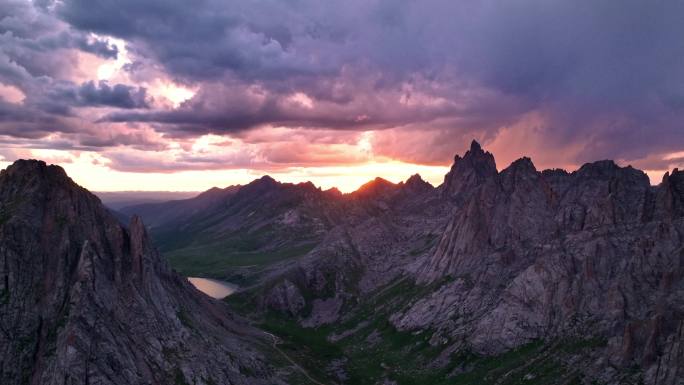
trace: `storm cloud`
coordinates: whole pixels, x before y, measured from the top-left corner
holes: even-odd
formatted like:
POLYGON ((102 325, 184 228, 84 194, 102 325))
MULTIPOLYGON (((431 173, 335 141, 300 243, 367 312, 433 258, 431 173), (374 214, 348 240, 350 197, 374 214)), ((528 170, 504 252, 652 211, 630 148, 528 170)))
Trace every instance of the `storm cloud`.
POLYGON ((92 81, 88 81, 78 87, 63 89, 51 96, 58 98, 63 98, 76 105, 83 106, 107 106, 125 109, 145 108, 149 107, 146 89, 119 84, 110 87, 107 82, 101 81, 97 84, 92 81))
MULTIPOLYGON (((177 0, 65 0, 39 3, 10 2, 0 6, 0 82, 20 88, 27 96, 24 106, 0 105, 0 122, 15 122, 24 134, 33 127, 39 136, 47 132, 49 123, 62 133, 81 129, 72 120, 79 117, 96 127, 150 127, 165 138, 189 139, 209 134, 243 137, 246 132, 267 127, 340 131, 376 131, 375 150, 391 158, 426 164, 447 164, 472 136, 489 143, 516 129, 534 136, 538 155, 565 153, 564 165, 612 157, 647 167, 684 147, 684 3, 675 0, 655 1, 488 0, 479 2, 436 0, 261 1, 177 0), (66 49, 90 53, 103 60, 115 60, 123 53, 109 38, 124 41, 129 61, 123 69, 130 81, 151 82, 161 76, 197 90, 191 98, 173 107, 155 105, 147 89, 136 84, 115 84, 73 77, 63 56, 66 49), (108 107, 97 114, 81 114, 83 107, 108 107), (21 117, 29 108, 39 118, 37 123, 21 117)), ((20 135, 7 125, 0 123, 3 135, 20 135)))

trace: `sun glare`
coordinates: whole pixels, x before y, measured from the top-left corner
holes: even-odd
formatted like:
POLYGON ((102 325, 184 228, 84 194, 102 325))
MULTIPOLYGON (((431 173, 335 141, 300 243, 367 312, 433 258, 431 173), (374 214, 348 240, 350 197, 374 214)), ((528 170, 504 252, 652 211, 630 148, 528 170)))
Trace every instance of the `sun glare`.
MULTIPOLYGON (((100 80, 109 80, 119 73, 121 71, 125 64, 130 63, 125 43, 123 40, 107 37, 107 42, 112 45, 116 46, 118 52, 116 60, 108 60, 99 65, 97 69, 97 78, 100 80)), ((94 38, 98 36, 93 35, 94 38)))

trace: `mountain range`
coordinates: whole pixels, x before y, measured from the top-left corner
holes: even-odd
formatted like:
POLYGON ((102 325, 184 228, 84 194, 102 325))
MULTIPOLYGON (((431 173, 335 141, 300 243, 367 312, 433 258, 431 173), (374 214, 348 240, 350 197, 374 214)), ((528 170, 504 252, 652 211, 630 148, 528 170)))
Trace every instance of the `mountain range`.
POLYGON ((653 187, 644 172, 606 160, 586 164, 575 171, 537 170, 529 158, 521 158, 499 172, 493 155, 474 142, 462 157, 457 155, 441 186, 433 187, 416 175, 397 185, 378 177, 351 194, 319 189, 310 183, 290 184, 263 177, 243 186, 211 189, 193 198, 118 208, 131 222, 124 226, 95 197, 72 182, 60 168, 35 161, 18 161, 0 174, 2 270, 0 357, 2 383, 168 383, 177 377, 187 383, 281 383, 374 384, 684 384, 684 172, 675 169, 653 187), (161 255, 166 256, 171 266, 183 275, 222 278, 243 286, 223 303, 204 297, 175 272, 161 255))

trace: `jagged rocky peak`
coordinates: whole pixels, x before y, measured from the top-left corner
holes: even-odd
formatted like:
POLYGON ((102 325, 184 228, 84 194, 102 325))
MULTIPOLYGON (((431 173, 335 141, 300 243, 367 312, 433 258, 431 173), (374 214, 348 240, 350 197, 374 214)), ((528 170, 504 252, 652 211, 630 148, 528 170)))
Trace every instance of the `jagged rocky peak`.
POLYGON ((364 184, 351 194, 352 196, 359 197, 368 197, 381 195, 397 190, 397 185, 387 180, 380 177, 376 177, 376 178, 364 184))
POLYGON ((531 159, 531 158, 525 156, 518 159, 513 162, 509 167, 509 168, 518 170, 522 170, 536 172, 536 168, 533 163, 531 159))
MULTIPOLYGON (((585 164, 576 171, 571 174, 575 180, 582 181, 600 181, 607 184, 609 183, 613 185, 618 184, 617 189, 635 189, 641 191, 648 190, 650 186, 650 181, 647 175, 642 171, 634 168, 630 165, 621 167, 611 160, 602 160, 585 164)), ((610 188, 615 189, 615 185, 610 188)))
POLYGON ((666 172, 663 177, 662 181, 658 187, 655 205, 655 210, 656 214, 667 218, 675 218, 684 217, 684 171, 680 171, 677 167, 671 172, 666 172))
MULTIPOLYGON (((586 178, 609 178, 615 175, 623 169, 619 166, 612 160, 601 160, 583 164, 576 172, 579 175, 586 178)), ((623 168, 638 171, 628 166, 629 167, 623 168)))
POLYGON ((305 182, 301 182, 296 184, 296 186, 311 190, 319 190, 319 188, 314 185, 311 181, 307 181, 305 182))
POLYGON ((331 187, 331 188, 324 190, 323 193, 330 196, 336 197, 340 197, 344 194, 336 187, 331 187))
POLYGON ((405 184, 407 185, 414 184, 423 184, 427 183, 422 178, 420 174, 417 173, 412 175, 406 180, 405 184))
POLYGON ((610 160, 605 160, 585 164, 576 171, 571 173, 565 189, 557 192, 560 197, 561 211, 559 215, 564 225, 574 229, 602 226, 609 224, 636 223, 649 220, 653 213, 650 207, 651 191, 650 180, 645 173, 630 166, 621 167, 610 160))
POLYGON ((61 167, 53 165, 48 165, 44 162, 39 160, 29 160, 19 159, 0 173, 0 177, 9 185, 19 188, 24 188, 33 193, 37 190, 44 189, 49 185, 56 185, 62 188, 78 188, 78 186, 68 177, 66 173, 61 167))
POLYGON ((320 193, 321 189, 317 187, 310 181, 298 183, 282 183, 267 175, 266 175, 254 180, 240 189, 237 193, 242 196, 247 196, 256 197, 265 194, 276 192, 295 191, 301 193, 320 193))
POLYGON ((678 168, 674 168, 672 173, 666 173, 663 178, 663 184, 667 183, 668 187, 673 189, 682 194, 684 193, 684 171, 679 170, 678 168))
POLYGON ((502 176, 507 174, 511 174, 514 178, 537 178, 541 175, 537 171, 532 161, 529 157, 523 157, 514 161, 514 162, 501 172, 502 176))
POLYGON ((233 383, 237 384, 272 383, 271 371, 259 351, 261 344, 252 329, 233 320, 229 309, 196 291, 186 280, 172 271, 150 243, 143 222, 135 215, 128 229, 124 228, 101 203, 98 198, 72 181, 61 168, 33 160, 19 160, 0 173, 0 327, 0 383, 10 385, 26 384, 69 385, 96 383, 105 385, 155 383, 233 383))
POLYGON ((275 186, 281 184, 269 175, 265 175, 253 181, 250 184, 258 185, 263 186, 275 186))
POLYGON ((282 184, 266 174, 260 178, 256 179, 239 189, 237 193, 238 196, 257 196, 269 193, 269 192, 277 190, 282 184))
POLYGON ((456 197, 470 190, 474 187, 479 185, 489 178, 498 174, 494 157, 491 153, 484 151, 478 142, 473 140, 469 149, 462 158, 456 154, 451 170, 445 176, 442 193, 448 197, 456 197))
POLYGON ((301 182, 290 186, 301 191, 308 194, 312 194, 316 195, 322 192, 322 189, 321 189, 315 185, 310 181, 305 181, 307 182, 301 182))
POLYGON ((403 184, 404 189, 411 192, 416 193, 420 193, 433 190, 435 188, 431 184, 422 179, 420 175, 416 173, 407 179, 403 184))

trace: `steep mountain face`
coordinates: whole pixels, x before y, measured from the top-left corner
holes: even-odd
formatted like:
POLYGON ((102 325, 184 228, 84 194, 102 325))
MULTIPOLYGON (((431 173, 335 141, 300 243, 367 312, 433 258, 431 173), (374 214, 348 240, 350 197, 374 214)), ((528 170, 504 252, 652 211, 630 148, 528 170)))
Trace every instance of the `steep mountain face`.
MULTIPOLYGON (((405 182, 395 184, 378 177, 351 194, 342 194, 335 190, 324 191, 309 183, 280 183, 266 176, 238 188, 212 189, 193 199, 125 208, 123 212, 129 215, 137 214, 144 218, 146 223, 152 223, 150 230, 156 243, 175 267, 185 274, 225 278, 245 284, 252 284, 257 277, 280 271, 291 261, 312 251, 328 237, 343 233, 331 229, 346 227, 357 228, 355 224, 393 212, 395 207, 401 206, 415 196, 420 196, 433 191, 433 187, 416 175, 405 182)), ((368 225, 370 231, 378 232, 381 226, 368 225)), ((393 233, 392 227, 382 224, 387 232, 393 233)))
POLYGON ((405 274, 413 275, 413 263, 422 255, 430 250, 446 220, 443 213, 447 205, 440 201, 435 189, 418 177, 413 177, 408 182, 396 184, 378 178, 361 187, 358 191, 344 196, 339 204, 344 208, 335 225, 315 248, 304 257, 285 261, 270 276, 266 283, 256 288, 267 293, 260 298, 261 304, 302 317, 304 325, 315 326, 336 322, 345 315, 345 309, 355 304, 359 298, 405 274))
POLYGON ((317 247, 304 257, 285 264, 263 284, 231 299, 244 311, 259 320, 266 319, 271 330, 299 344, 308 344, 315 354, 333 354, 329 360, 311 360, 332 382, 365 384, 384 383, 483 383, 512 384, 519 383, 684 384, 684 173, 676 169, 653 188, 644 172, 607 161, 592 162, 571 173, 560 170, 537 171, 530 159, 523 157, 499 172, 492 155, 475 142, 463 157, 458 157, 439 188, 409 189, 410 181, 401 186, 377 179, 352 195, 354 203, 334 225, 317 247), (297 339, 301 332, 320 336, 313 345, 310 337, 297 339), (279 311, 281 322, 265 315, 279 311))
POLYGON ((108 191, 106 192, 93 192, 102 202, 106 206, 114 210, 118 210, 125 207, 136 205, 160 203, 176 200, 182 200, 189 199, 198 195, 198 192, 155 191, 108 191))
POLYGON ((144 218, 146 225, 150 228, 154 228, 167 223, 175 223, 186 220, 199 212, 209 209, 237 192, 240 186, 231 186, 224 188, 212 188, 191 198, 184 199, 124 206, 117 209, 122 213, 128 215, 137 215, 144 218))
MULTIPOLYGON (((684 316, 684 255, 682 239, 684 221, 671 210, 682 199, 676 187, 664 183, 656 189, 651 188, 645 174, 630 167, 620 168, 609 160, 587 164, 574 173, 538 173, 528 159, 521 159, 500 173, 484 179, 476 187, 466 180, 469 189, 461 192, 472 196, 459 207, 449 223, 433 255, 428 259, 419 279, 430 283, 448 276, 453 281, 440 287, 438 291, 394 315, 392 320, 399 330, 432 329, 445 340, 454 341, 482 354, 497 354, 538 339, 552 340, 570 336, 605 338, 600 375, 615 375, 606 366, 625 367, 635 363, 645 369, 643 380, 649 383, 671 383, 681 376, 683 362, 681 329, 684 316)), ((676 180, 681 173, 675 172, 669 179, 676 180)))
POLYGON ((270 350, 261 333, 236 320, 226 306, 201 294, 168 267, 151 245, 142 222, 135 216, 127 229, 120 225, 96 197, 70 180, 61 168, 40 162, 19 160, 0 174, 0 383, 5 384, 265 384, 280 383, 265 357, 270 350))
POLYGON ((489 178, 497 174, 496 164, 493 156, 491 153, 483 151, 479 143, 473 141, 470 148, 462 158, 458 155, 455 156, 453 164, 450 171, 445 177, 444 183, 440 188, 443 195, 448 198, 466 200, 468 191, 486 181, 489 178))
POLYGON ((335 192, 321 190, 309 183, 294 184, 278 182, 266 176, 244 186, 210 190, 193 199, 162 204, 135 206, 122 210, 128 215, 136 214, 153 224, 150 230, 157 246, 167 255, 174 266, 186 275, 208 276, 242 281, 251 276, 261 274, 263 269, 280 261, 305 254, 317 245, 329 230, 340 209, 335 192))

